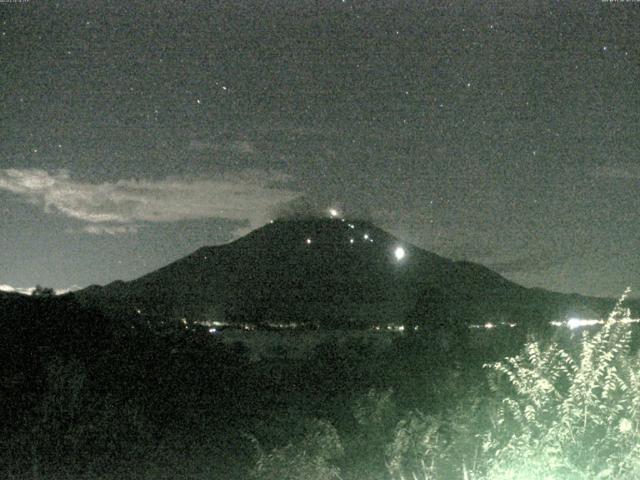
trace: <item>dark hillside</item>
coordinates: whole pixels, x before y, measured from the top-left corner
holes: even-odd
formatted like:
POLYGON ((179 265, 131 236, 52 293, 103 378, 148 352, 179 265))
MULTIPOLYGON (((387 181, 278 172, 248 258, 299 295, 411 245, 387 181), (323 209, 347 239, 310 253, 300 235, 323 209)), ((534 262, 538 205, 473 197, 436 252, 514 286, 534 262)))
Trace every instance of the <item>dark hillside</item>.
POLYGON ((522 287, 477 264, 449 260, 405 242, 366 221, 309 218, 277 221, 266 225, 229 244, 202 248, 182 259, 130 282, 115 282, 104 287, 90 287, 73 295, 82 302, 111 313, 151 315, 179 319, 261 323, 272 322, 297 322, 320 326, 345 325, 359 327, 382 323, 401 323, 416 312, 416 305, 429 305, 429 299, 423 298, 437 292, 439 305, 468 323, 512 319, 529 323, 562 317, 575 310, 607 312, 613 301, 560 294, 522 287))

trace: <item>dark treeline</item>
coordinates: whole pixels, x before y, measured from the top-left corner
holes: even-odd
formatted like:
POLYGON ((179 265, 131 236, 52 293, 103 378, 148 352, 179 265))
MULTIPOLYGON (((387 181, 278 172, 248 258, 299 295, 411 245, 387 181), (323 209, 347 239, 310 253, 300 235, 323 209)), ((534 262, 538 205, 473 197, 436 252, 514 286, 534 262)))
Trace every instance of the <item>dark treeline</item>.
MULTIPOLYGON (((428 309, 435 320, 417 331, 391 335, 384 343, 371 336, 336 331, 332 339, 309 348, 306 356, 292 356, 285 347, 273 350, 269 356, 257 360, 243 343, 226 343, 203 327, 142 316, 112 318, 78 305, 71 297, 4 295, 0 295, 0 475, 4 478, 28 479, 131 478, 281 479, 291 478, 394 479, 421 471, 425 458, 449 478, 462 477, 463 469, 475 465, 480 445, 493 445, 478 433, 492 428, 505 391, 497 396, 483 366, 519 352, 528 334, 522 328, 505 328, 474 336, 447 322, 447 314, 438 315, 438 304, 417 304, 407 321, 428 309), (421 451, 428 439, 434 445, 421 451)), ((563 342, 576 351, 576 336, 555 334, 546 341, 549 345, 563 342)))
POLYGON ((172 478, 172 473, 186 469, 197 479, 198 471, 205 478, 245 478, 257 452, 256 440, 262 449, 271 449, 290 441, 309 419, 327 419, 347 431, 355 429, 352 402, 372 389, 383 392, 393 390, 400 402, 410 409, 418 402, 438 402, 445 391, 449 371, 460 361, 455 354, 415 336, 399 336, 388 347, 354 337, 315 346, 306 358, 289 358, 285 350, 267 359, 252 362, 244 344, 226 344, 203 328, 138 316, 127 318, 107 318, 99 312, 81 307, 68 297, 3 295, 0 299, 0 384, 3 406, 0 413, 3 476, 10 478, 112 478, 145 478, 172 478))

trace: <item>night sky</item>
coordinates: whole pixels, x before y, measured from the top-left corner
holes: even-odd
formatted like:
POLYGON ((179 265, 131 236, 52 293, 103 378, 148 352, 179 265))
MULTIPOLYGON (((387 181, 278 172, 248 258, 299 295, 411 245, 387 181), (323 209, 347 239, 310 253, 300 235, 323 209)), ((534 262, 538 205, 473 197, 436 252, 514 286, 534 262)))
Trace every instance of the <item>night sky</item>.
POLYGON ((447 257, 479 262, 524 285, 585 294, 618 296, 626 286, 640 287, 640 2, 473 1, 421 2, 381 0, 161 1, 53 1, 0 2, 0 284, 22 287, 41 285, 61 288, 132 279, 186 255, 201 246, 225 243, 267 222, 286 203, 340 208, 346 216, 365 216, 407 241, 447 257))

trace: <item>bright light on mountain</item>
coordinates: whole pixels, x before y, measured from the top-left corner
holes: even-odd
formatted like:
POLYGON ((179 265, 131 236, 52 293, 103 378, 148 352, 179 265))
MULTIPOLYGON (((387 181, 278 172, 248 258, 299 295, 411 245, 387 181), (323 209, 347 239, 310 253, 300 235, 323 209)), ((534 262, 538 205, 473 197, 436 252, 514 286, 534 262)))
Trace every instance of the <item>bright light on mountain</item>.
POLYGON ((395 249, 394 253, 396 260, 400 261, 401 260, 406 256, 406 253, 404 248, 399 246, 395 249))
POLYGON ((330 208, 329 211, 330 216, 333 217, 337 217, 339 214, 338 210, 334 208, 330 208))

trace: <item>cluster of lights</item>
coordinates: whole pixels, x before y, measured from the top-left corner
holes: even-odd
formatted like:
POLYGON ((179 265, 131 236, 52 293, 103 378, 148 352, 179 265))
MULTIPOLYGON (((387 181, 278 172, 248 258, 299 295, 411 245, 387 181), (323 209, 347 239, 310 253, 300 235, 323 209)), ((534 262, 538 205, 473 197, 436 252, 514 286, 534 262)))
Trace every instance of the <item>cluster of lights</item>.
MULTIPOLYGON (((393 254, 397 262, 401 262, 407 256, 407 252, 405 248, 401 246, 398 246, 394 249, 393 254)), ((342 222, 345 222, 345 218, 340 217, 340 211, 336 208, 333 207, 328 209, 328 212, 331 218, 335 218, 339 217, 342 222)), ((363 241, 373 243, 373 240, 369 234, 366 231, 363 235, 363 241)), ((353 230, 356 230, 356 225, 352 223, 347 223, 348 227, 353 230)), ((349 239, 349 244, 351 245, 355 244, 355 239, 351 236, 349 239)), ((307 238, 306 242, 307 245, 311 244, 311 239, 307 238)))
POLYGON ((193 323, 204 326, 222 327, 229 326, 230 324, 226 322, 216 321, 203 320, 201 321, 196 321, 193 323))
MULTIPOLYGON (((375 325, 372 330, 379 331, 403 332, 405 331, 405 325, 389 324, 385 326, 375 325)), ((413 329, 418 330, 417 326, 413 329)))
MULTIPOLYGON (((367 242, 373 243, 373 239, 367 234, 366 233, 363 237, 364 241, 369 241, 367 242)), ((308 245, 312 244, 312 239, 310 238, 306 238, 305 243, 308 245)), ((349 240, 349 244, 353 245, 355 243, 355 239, 352 237, 350 237, 349 240)))
MULTIPOLYGON (((251 331, 255 330, 255 326, 248 324, 242 324, 240 327, 234 326, 236 329, 240 329, 246 331, 251 331)), ((211 334, 216 334, 221 332, 220 328, 212 327, 207 330, 211 334)))
POLYGON ((512 322, 502 322, 495 324, 497 323, 490 322, 486 322, 483 324, 473 324, 469 325, 470 330, 471 329, 493 329, 499 327, 506 327, 513 328, 517 326, 517 324, 512 322))
POLYGON ((292 322, 288 323, 267 323, 267 326, 271 328, 278 329, 296 329, 302 326, 295 322, 292 322))
MULTIPOLYGON (((336 208, 331 208, 327 209, 330 218, 340 218, 341 223, 347 221, 339 215, 341 215, 340 211, 336 208)), ((373 240, 369 234, 365 232, 363 235, 363 240, 373 243, 373 240)), ((305 240, 306 245, 312 245, 312 239, 308 237, 305 240)), ((356 229, 356 225, 352 223, 347 223, 348 227, 354 230, 356 229)), ((349 239, 349 244, 352 245, 355 243, 355 239, 351 236, 349 239)), ((399 253, 399 251, 395 254, 397 259, 399 254, 403 258, 405 253, 399 253)), ((269 223, 273 223, 272 219, 269 223)), ((404 252, 404 250, 401 251, 404 252)))
MULTIPOLYGON (((572 330, 584 327, 589 327, 597 325, 603 325, 607 322, 602 319, 584 319, 573 317, 565 321, 553 321, 549 323, 552 325, 558 327, 566 327, 572 330)), ((640 318, 631 318, 629 310, 627 310, 626 314, 619 320, 614 321, 625 324, 636 323, 640 323, 640 318)))

